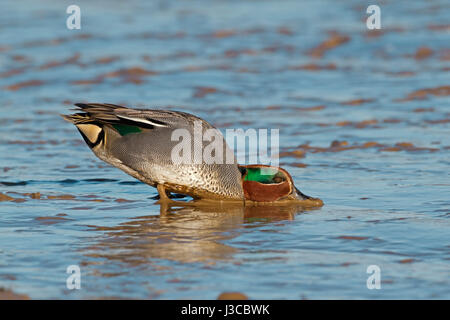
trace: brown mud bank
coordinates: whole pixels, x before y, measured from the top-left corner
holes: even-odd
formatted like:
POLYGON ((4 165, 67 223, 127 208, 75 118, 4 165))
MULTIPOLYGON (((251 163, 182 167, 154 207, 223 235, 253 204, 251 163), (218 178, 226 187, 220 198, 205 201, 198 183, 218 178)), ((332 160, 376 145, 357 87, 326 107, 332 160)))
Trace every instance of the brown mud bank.
POLYGON ((26 295, 20 294, 18 294, 8 289, 4 288, 0 288, 0 300, 30 300, 30 297, 26 295))

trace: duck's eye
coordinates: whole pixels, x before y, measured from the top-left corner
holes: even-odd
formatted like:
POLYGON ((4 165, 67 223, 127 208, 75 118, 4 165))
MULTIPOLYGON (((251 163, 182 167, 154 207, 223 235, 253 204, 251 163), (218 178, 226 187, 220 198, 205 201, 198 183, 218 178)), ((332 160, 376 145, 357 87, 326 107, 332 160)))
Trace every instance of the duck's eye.
POLYGON ((279 176, 277 176, 273 178, 273 182, 276 183, 280 183, 285 180, 281 177, 279 176))

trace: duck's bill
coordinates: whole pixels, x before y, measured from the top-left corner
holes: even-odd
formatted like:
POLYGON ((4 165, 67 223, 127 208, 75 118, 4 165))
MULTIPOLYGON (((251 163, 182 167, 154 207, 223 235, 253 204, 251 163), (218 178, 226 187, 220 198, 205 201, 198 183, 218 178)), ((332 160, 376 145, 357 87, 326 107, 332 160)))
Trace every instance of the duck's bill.
POLYGON ((296 187, 295 186, 291 196, 293 200, 298 201, 308 206, 320 207, 323 206, 323 202, 321 199, 312 197, 304 194, 296 187))
POLYGON ((302 193, 298 188, 294 186, 294 189, 292 194, 296 199, 301 200, 306 200, 313 199, 313 198, 309 196, 302 193))

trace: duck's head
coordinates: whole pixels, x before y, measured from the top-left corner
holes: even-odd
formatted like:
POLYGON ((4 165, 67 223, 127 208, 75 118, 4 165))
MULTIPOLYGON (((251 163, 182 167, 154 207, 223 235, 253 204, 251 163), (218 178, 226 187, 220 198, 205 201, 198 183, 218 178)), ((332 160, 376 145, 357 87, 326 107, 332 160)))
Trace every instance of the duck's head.
POLYGON ((292 177, 285 169, 266 165, 239 165, 239 168, 242 174, 242 182, 245 199, 250 201, 259 202, 294 202, 296 203, 301 202, 309 206, 322 206, 323 204, 322 200, 305 195, 299 189, 295 187, 292 177))

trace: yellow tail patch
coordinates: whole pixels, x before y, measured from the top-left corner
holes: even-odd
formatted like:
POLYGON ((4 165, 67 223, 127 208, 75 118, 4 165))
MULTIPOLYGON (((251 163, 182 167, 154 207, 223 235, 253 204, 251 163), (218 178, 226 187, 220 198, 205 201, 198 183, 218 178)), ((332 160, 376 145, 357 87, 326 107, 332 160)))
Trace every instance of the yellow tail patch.
POLYGON ((77 124, 76 126, 89 141, 91 144, 95 144, 97 142, 100 132, 101 134, 102 128, 96 125, 92 124, 77 124))

